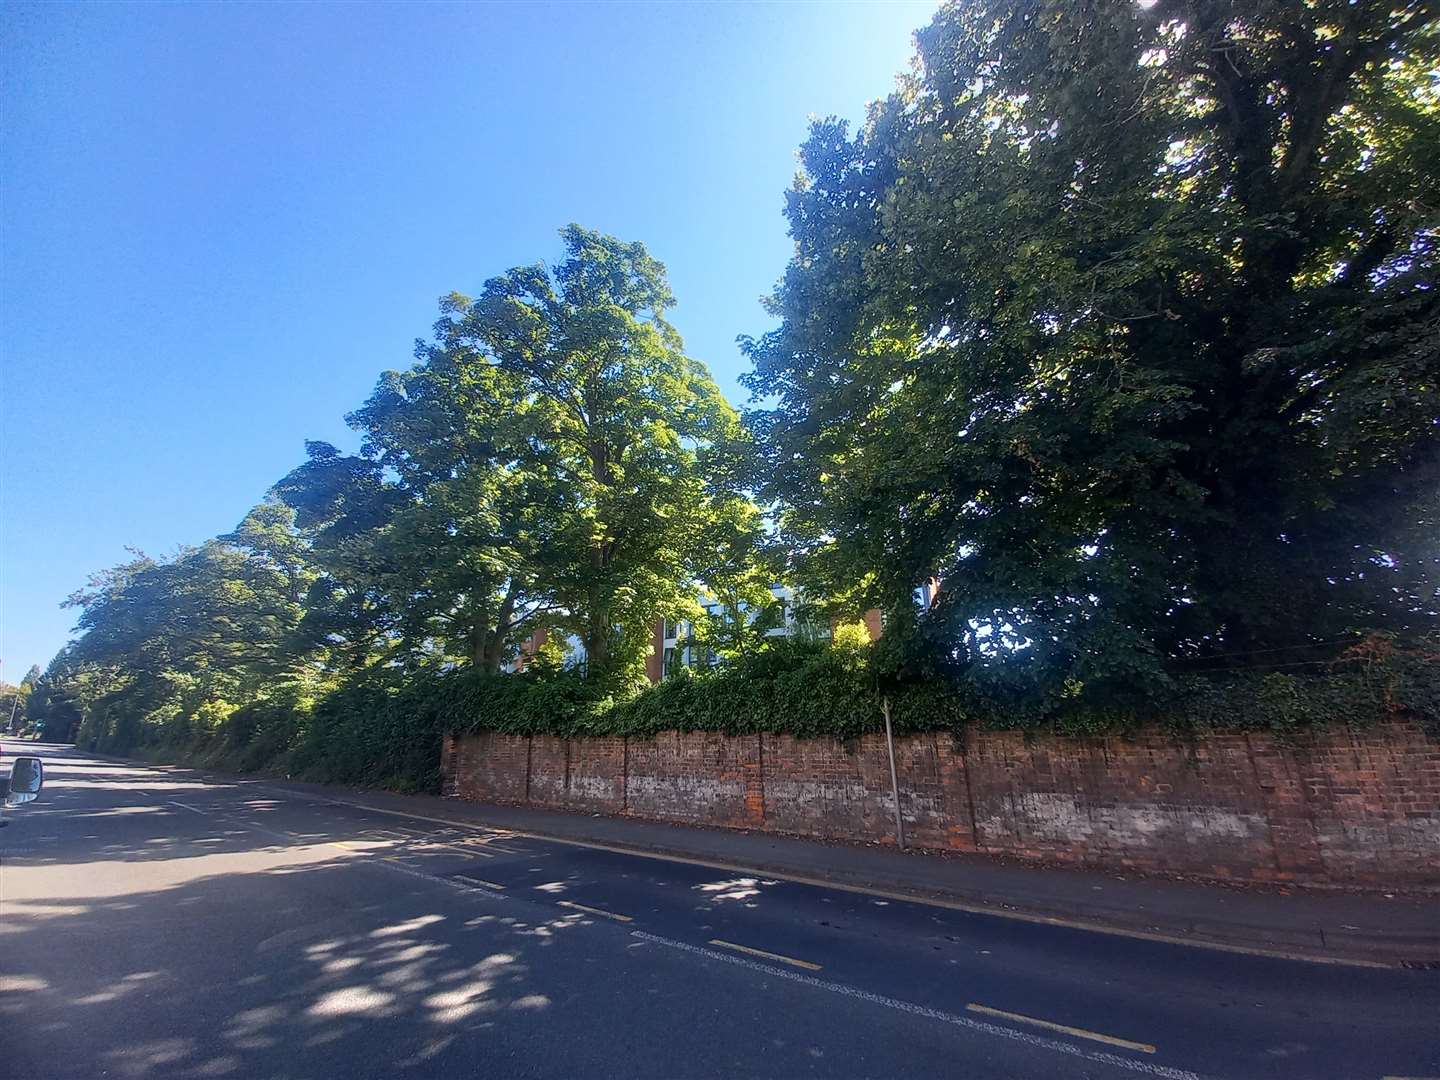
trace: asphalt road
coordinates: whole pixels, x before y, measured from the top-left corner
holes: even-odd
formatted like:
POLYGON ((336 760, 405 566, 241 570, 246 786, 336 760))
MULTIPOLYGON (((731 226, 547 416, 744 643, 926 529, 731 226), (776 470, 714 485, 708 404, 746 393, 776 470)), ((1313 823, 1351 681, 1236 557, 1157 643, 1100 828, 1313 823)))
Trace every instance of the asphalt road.
MULTIPOLYGON (((0 1062, 12 1077, 795 1077, 1440 1077, 1440 972, 1356 968, 1238 955, 1025 923, 457 826, 406 819, 244 782, 224 782, 86 758, 70 750, 46 746, 47 783, 39 801, 8 812, 0 837, 0 1062)), ((34 747, 6 741, 4 759, 34 747)))

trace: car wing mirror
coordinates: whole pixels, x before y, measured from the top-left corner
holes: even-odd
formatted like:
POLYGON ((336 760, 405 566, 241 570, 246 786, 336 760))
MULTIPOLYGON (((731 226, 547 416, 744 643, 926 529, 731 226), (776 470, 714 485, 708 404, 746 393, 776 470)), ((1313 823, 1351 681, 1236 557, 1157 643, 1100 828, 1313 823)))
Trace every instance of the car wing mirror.
POLYGON ((19 756, 13 759, 5 804, 9 806, 19 805, 34 800, 38 795, 43 785, 43 766, 41 758, 34 756, 19 756))

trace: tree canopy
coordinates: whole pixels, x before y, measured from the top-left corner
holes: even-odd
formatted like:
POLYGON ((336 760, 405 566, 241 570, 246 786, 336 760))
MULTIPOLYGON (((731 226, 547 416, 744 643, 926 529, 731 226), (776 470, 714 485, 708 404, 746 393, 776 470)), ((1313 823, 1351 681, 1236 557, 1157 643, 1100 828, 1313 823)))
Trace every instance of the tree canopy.
POLYGON ((639 244, 628 244, 573 225, 562 231, 567 258, 552 270, 540 265, 517 268, 487 282, 479 297, 449 296, 432 345, 423 350, 426 366, 463 373, 480 370, 506 389, 505 401, 519 430, 497 440, 502 454, 541 480, 548 508, 542 555, 547 561, 545 586, 564 627, 581 638, 590 665, 634 670, 647 653, 656 615, 672 613, 691 596, 709 524, 744 502, 715 465, 740 438, 739 418, 702 364, 684 355, 681 340, 664 315, 674 302, 663 267, 639 244))
MULTIPOLYGON (((521 640, 540 625, 581 639, 589 665, 622 679, 636 675, 659 617, 693 609, 696 586, 713 565, 717 528, 754 517, 752 505, 733 484, 735 447, 744 444, 738 418, 702 364, 688 357, 664 314, 673 301, 663 267, 643 248, 571 225, 562 232, 567 258, 552 270, 540 265, 516 268, 487 281, 477 299, 453 293, 443 299, 432 342, 418 341, 414 367, 384 375, 367 403, 349 418, 365 438, 359 454, 346 457, 327 444, 310 444, 310 460, 276 485, 327 574, 316 583, 314 623, 321 639, 357 642, 357 663, 395 646, 417 656, 463 657, 494 673, 521 640)), ((728 540, 734 559, 748 563, 759 531, 737 526, 746 544, 728 540)))
POLYGON ((918 67, 853 136, 836 120, 814 124, 786 210, 797 252, 771 302, 781 327, 748 343, 764 489, 807 580, 827 594, 885 606, 896 628, 972 680, 1018 684, 1046 696, 1164 686, 1169 674, 1255 659, 1308 661, 1307 647, 1368 627, 1417 632, 1436 625, 1440 518, 1440 291, 1436 291, 1440 124, 1435 5, 1157 0, 1152 4, 993 1, 947 5, 918 37, 918 67), (935 603, 918 612, 914 589, 938 577, 935 603))
POLYGON ((362 438, 354 454, 320 442, 232 532, 163 560, 141 555, 96 576, 67 602, 79 612, 77 640, 52 663, 40 701, 58 730, 83 714, 82 737, 104 748, 133 745, 148 731, 214 731, 237 710, 280 700, 313 700, 348 683, 463 667, 494 675, 535 629, 580 639, 595 692, 626 692, 640 681, 657 619, 699 617, 698 592, 709 587, 734 605, 769 584, 758 560, 763 538, 759 511, 739 487, 748 446, 739 419, 702 364, 688 356, 664 313, 673 303, 664 268, 643 247, 571 225, 562 231, 566 258, 552 269, 536 263, 489 279, 476 299, 453 293, 442 299, 432 340, 416 342, 412 367, 383 373, 368 400, 346 419, 362 438))

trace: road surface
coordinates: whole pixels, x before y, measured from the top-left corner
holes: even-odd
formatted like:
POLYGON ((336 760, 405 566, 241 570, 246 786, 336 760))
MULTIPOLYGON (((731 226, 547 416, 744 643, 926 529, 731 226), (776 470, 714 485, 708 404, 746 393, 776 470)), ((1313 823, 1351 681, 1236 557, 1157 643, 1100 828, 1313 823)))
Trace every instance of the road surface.
MULTIPOLYGON (((47 776, 40 800, 10 812, 0 835, 0 1060, 12 1077, 896 1077, 1440 1077, 1440 972, 1360 968, 1239 955, 1020 922, 366 810, 248 782, 108 762, 46 746, 47 776)), ((4 760, 34 747, 7 740, 4 760)))

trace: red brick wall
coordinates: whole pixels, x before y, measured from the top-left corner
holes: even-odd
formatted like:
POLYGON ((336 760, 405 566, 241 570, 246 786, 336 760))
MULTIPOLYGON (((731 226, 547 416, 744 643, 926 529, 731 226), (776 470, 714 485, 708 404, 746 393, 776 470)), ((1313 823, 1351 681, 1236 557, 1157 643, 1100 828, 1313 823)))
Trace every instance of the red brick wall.
POLYGON ((525 802, 528 794, 530 738, 487 732, 460 738, 458 752, 453 758, 457 776, 452 782, 447 776, 444 787, 453 787, 458 797, 472 801, 525 802))
POLYGON ((528 801, 538 805, 564 808, 567 803, 569 764, 569 748, 566 740, 548 736, 534 736, 530 741, 528 801))
POLYGON ((574 809, 618 813, 625 809, 625 789, 627 742, 623 737, 607 736, 569 741, 570 752, 569 781, 567 792, 567 806, 574 809))
MULTIPOLYGON (((1387 883, 1440 881, 1440 743, 1409 722, 1395 721, 1362 732, 1332 731, 1286 743, 1264 734, 1222 734, 1188 745, 1161 734, 1080 739, 968 730, 961 740, 945 733, 908 736, 895 740, 900 797, 908 841, 920 847, 976 850, 1046 861, 1229 878, 1387 883)), ((482 734, 447 739, 441 752, 445 794, 481 801, 511 802, 846 840, 894 842, 893 806, 884 736, 871 734, 853 741, 669 732, 650 740, 613 737, 567 740, 482 734)))
POLYGON ((1333 733, 1305 744, 1298 755, 1296 802, 1307 809, 1311 828, 1297 844, 1297 853, 1314 849, 1327 876, 1375 880, 1400 875, 1417 879, 1440 878, 1440 747, 1416 726, 1395 724, 1367 731, 1333 733))
POLYGON ((1126 740, 1117 738, 1024 740, 1006 732, 967 737, 966 757, 978 839, 983 848, 1060 861, 1260 879, 1313 872, 1313 867, 1283 866, 1277 861, 1268 805, 1244 734, 1215 736, 1195 745, 1177 744, 1159 733, 1126 740))
MULTIPOLYGON (((867 735, 849 742, 770 735, 763 736, 765 826, 777 831, 837 839, 893 839, 894 808, 887 752, 883 735, 867 735)), ((967 796, 959 758, 951 751, 952 736, 922 735, 896 740, 897 774, 908 842, 918 846, 972 849, 973 835, 965 808, 967 796)))
POLYGON ((731 736, 702 732, 682 733, 666 732, 651 740, 629 739, 626 781, 626 812, 641 817, 739 827, 762 828, 764 819, 760 795, 760 736, 731 736))

